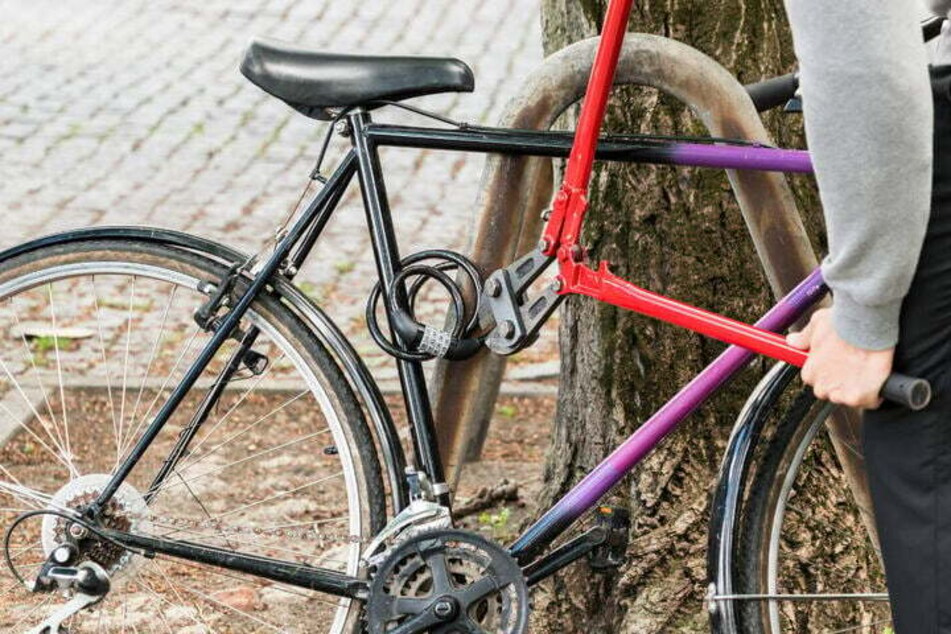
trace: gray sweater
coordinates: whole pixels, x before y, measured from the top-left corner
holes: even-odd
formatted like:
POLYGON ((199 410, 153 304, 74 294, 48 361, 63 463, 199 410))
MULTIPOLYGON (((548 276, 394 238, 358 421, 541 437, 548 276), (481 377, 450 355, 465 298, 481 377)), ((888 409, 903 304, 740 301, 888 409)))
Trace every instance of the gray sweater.
MULTIPOLYGON (((827 226, 830 253, 821 266, 834 295, 833 320, 838 334, 853 345, 868 349, 885 349, 897 343, 900 306, 913 278, 930 211, 933 116, 932 98, 927 68, 928 60, 919 25, 922 10, 919 0, 785 0, 800 68, 807 142, 812 155, 827 226)), ((925 0, 935 14, 948 14, 951 0, 925 0)))

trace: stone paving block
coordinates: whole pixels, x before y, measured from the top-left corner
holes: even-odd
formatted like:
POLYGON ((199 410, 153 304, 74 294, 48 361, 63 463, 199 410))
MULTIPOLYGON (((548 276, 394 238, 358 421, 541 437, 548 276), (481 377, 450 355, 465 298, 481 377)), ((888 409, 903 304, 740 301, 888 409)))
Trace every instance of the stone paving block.
MULTIPOLYGON (((59 0, 13 0, 6 4, 0 30, 0 211, 4 224, 0 245, 4 248, 50 231, 94 224, 154 224, 197 233, 247 251, 259 250, 295 201, 312 168, 327 124, 307 119, 245 81, 236 69, 249 38, 260 34, 326 50, 388 54, 452 55, 466 60, 476 72, 476 92, 422 97, 413 103, 471 123, 493 124, 524 77, 541 62, 539 0, 416 0, 343 3, 326 0, 210 0, 198 3, 181 0, 103 0, 92 3, 66 3, 59 0)), ((425 247, 464 249, 469 240, 484 156, 392 149, 384 152, 383 162, 402 254, 425 247)), ((361 329, 364 301, 376 278, 359 195, 351 189, 300 280, 333 298, 327 309, 351 335, 361 329)), ((394 110, 376 113, 380 120, 417 125, 426 123, 411 113, 394 110)), ((337 138, 322 171, 328 175, 346 146, 337 138)))

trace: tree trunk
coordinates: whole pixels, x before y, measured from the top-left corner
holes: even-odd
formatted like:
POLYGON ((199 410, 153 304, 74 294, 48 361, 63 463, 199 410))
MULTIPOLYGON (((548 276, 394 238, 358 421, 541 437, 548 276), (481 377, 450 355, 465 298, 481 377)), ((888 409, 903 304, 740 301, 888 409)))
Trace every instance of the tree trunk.
MULTIPOLYGON (((536 596, 535 632, 701 632, 708 628, 704 609, 706 525, 710 489, 733 419, 767 364, 758 363, 678 430, 609 495, 608 502, 629 508, 633 519, 629 563, 612 575, 593 575, 587 565, 575 565, 548 583, 536 596)), ((591 261, 608 260, 614 272, 650 289, 751 323, 772 304, 772 298, 724 172, 716 170, 598 164, 592 182, 584 239, 591 261)), ((724 348, 721 343, 584 298, 571 298, 561 312, 561 387, 541 509, 562 495, 724 348)), ((795 62, 781 0, 658 0, 636 2, 629 30, 670 36, 704 51, 746 82, 790 71, 795 62)), ((647 89, 617 90, 606 123, 607 131, 703 135, 703 128, 678 104, 647 89)), ((607 0, 542 0, 544 48, 548 54, 600 30, 607 0)), ((766 121, 775 141, 783 147, 803 147, 800 118, 776 113, 766 121)), ((811 232, 816 235, 820 219, 810 178, 791 181, 811 232)))

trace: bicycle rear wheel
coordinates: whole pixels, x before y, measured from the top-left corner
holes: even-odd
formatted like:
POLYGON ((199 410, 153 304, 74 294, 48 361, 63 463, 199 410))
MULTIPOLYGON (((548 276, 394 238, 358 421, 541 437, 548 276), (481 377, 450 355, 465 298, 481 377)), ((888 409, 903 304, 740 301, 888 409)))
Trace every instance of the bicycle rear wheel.
POLYGON ((795 395, 787 409, 773 413, 778 424, 761 457, 751 483, 743 514, 735 580, 737 595, 765 595, 770 598, 738 600, 735 608, 741 631, 747 634, 770 634, 838 632, 862 632, 880 634, 889 631, 891 621, 880 558, 857 508, 824 428, 834 406, 824 401, 817 401, 807 389, 795 395))
MULTIPOLYGON (((6 530, 20 513, 38 509, 72 510, 94 498, 210 337, 192 317, 208 297, 207 282, 217 283, 228 270, 224 265, 184 250, 125 240, 85 242, 41 249, 0 264, 0 529, 6 530)), ((184 540, 249 554, 309 563, 359 576, 361 547, 382 527, 385 519, 384 489, 374 445, 360 408, 338 366, 304 324, 274 296, 263 292, 242 321, 242 328, 258 327, 260 334, 253 346, 260 364, 242 366, 170 475, 156 488, 152 480, 239 342, 228 341, 120 490, 105 515, 109 528, 184 540)), ((352 632, 359 626, 361 604, 173 558, 143 559, 93 539, 82 550, 82 558, 98 562, 113 577, 113 589, 104 601, 67 624, 71 632, 104 631, 352 632)), ((0 630, 21 632, 40 623, 62 600, 58 595, 31 594, 5 568, 0 576, 0 630)), ((11 556, 19 574, 29 582, 66 528, 60 519, 49 516, 24 522, 12 534, 11 556)))

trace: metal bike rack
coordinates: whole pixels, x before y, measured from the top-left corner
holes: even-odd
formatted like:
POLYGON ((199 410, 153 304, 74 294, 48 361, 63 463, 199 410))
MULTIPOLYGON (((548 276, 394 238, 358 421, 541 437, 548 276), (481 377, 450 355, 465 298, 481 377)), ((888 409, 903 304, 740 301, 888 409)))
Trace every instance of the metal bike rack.
MULTIPOLYGON (((632 33, 626 37, 615 78, 615 84, 651 86, 682 101, 703 123, 711 136, 743 139, 773 144, 743 86, 724 67, 694 48, 664 37, 632 33)), ((548 205, 553 191, 553 172, 550 158, 491 155, 487 160, 478 199, 479 219, 470 256, 487 273, 506 265, 535 246, 541 232, 541 211, 548 205)), ((778 297, 786 293, 818 264, 786 178, 781 172, 726 171, 773 293, 778 297)), ((438 362, 434 376, 435 413, 440 445, 450 483, 457 483, 463 462, 479 457, 499 392, 506 359, 485 351, 465 362, 438 362)), ((498 125, 506 128, 549 130, 559 116, 583 96, 598 43, 598 37, 577 42, 549 57, 529 78, 509 104, 498 125)), ((837 453, 852 484, 857 501, 871 528, 871 505, 866 486, 857 415, 842 409, 830 426, 837 453)))

